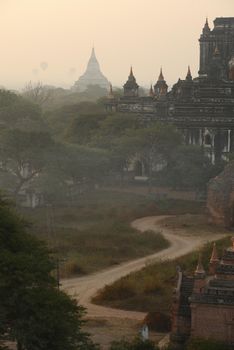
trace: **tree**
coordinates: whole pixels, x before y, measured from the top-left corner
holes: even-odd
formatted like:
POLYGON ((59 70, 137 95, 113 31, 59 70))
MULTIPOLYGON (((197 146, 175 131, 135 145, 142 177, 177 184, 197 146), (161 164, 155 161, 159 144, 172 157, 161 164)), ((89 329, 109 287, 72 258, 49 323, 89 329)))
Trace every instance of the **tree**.
POLYGON ((85 147, 72 144, 68 144, 56 143, 47 160, 47 165, 40 177, 37 180, 37 186, 41 189, 48 201, 66 197, 70 197, 74 198, 77 195, 86 190, 93 189, 94 185, 102 181, 103 177, 109 172, 109 160, 108 153, 104 150, 85 147))
POLYGON ((207 183, 209 179, 217 175, 223 168, 224 164, 213 165, 210 160, 205 154, 202 148, 198 146, 190 145, 184 145, 178 147, 171 152, 170 160, 167 167, 163 170, 159 176, 163 185, 171 186, 177 188, 191 189, 199 191, 205 191, 207 183))
POLYGON ((2 128, 9 129, 20 129, 26 131, 42 131, 46 129, 46 126, 42 118, 41 111, 40 107, 32 102, 25 99, 21 96, 16 95, 16 94, 9 91, 0 90, 0 121, 2 128))
POLYGON ((26 224, 10 209, 6 202, 0 199, 0 310, 0 341, 9 340, 17 342, 17 350, 90 350, 96 348, 90 340, 87 334, 82 331, 84 309, 62 292, 56 288, 56 282, 52 277, 51 272, 54 267, 53 261, 49 257, 47 250, 44 245, 35 238, 29 234, 26 224))
POLYGON ((48 133, 40 132, 28 132, 16 129, 11 130, 4 130, 0 136, 1 143, 0 148, 0 174, 2 174, 4 179, 6 173, 10 178, 11 182, 13 185, 13 192, 16 196, 25 184, 26 185, 41 173, 46 163, 47 152, 51 149, 53 143, 48 133))
POLYGON ((32 81, 28 82, 22 92, 23 97, 24 97, 30 101, 41 106, 43 106, 46 102, 47 104, 52 97, 51 90, 49 87, 43 85, 42 82, 32 83, 32 81))
POLYGON ((162 124, 158 122, 151 124, 147 127, 140 129, 132 130, 128 130, 124 136, 121 141, 123 147, 131 153, 137 158, 143 160, 147 164, 148 168, 148 175, 149 193, 151 190, 151 184, 154 170, 158 164, 162 164, 163 162, 167 162, 170 158, 171 153, 181 142, 181 136, 177 130, 173 126, 162 124))
POLYGON ((100 105, 93 102, 84 101, 79 103, 66 103, 61 107, 45 113, 45 118, 49 125, 51 130, 52 134, 61 139, 64 140, 64 137, 67 141, 79 144, 88 144, 90 134, 97 129, 99 121, 105 118, 106 114, 104 107, 100 105))

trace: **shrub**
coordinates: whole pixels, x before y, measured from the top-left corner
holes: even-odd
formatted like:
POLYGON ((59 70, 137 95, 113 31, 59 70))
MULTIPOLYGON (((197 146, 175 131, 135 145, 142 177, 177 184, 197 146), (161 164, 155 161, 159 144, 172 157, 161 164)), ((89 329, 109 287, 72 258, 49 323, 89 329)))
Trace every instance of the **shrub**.
POLYGON ((146 340, 144 341, 139 338, 136 338, 131 342, 124 340, 116 341, 111 344, 110 350, 158 350, 158 348, 154 343, 149 340, 146 340))
POLYGON ((167 315, 161 312, 149 312, 146 316, 144 322, 145 323, 148 325, 149 329, 158 332, 169 332, 171 328, 171 324, 170 317, 167 315))
POLYGON ((208 339, 208 340, 197 338, 193 338, 189 340, 186 347, 186 350, 225 350, 232 349, 225 344, 221 342, 213 340, 208 339))

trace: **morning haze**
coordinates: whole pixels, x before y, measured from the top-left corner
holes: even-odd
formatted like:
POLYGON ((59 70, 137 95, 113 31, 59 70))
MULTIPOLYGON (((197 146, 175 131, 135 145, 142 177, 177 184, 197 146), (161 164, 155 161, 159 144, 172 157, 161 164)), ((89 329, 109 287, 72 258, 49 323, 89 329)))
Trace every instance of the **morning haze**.
POLYGON ((114 85, 122 85, 125 81, 129 71, 129 66, 132 65, 139 84, 147 86, 156 80, 161 64, 168 83, 172 85, 179 77, 184 78, 188 64, 190 64, 192 73, 196 74, 198 69, 198 39, 206 17, 210 18, 210 25, 213 26, 212 20, 217 17, 231 17, 234 12, 233 0, 180 0, 176 1, 172 0, 163 1, 155 0, 136 1, 130 0, 88 0, 84 1, 78 0, 10 0, 0 2, 1 19, 0 26, 2 35, 1 40, 1 63, 0 68, 1 80, 0 84, 10 89, 21 88, 30 80, 58 86, 70 87, 84 71, 93 43, 103 72, 114 85))

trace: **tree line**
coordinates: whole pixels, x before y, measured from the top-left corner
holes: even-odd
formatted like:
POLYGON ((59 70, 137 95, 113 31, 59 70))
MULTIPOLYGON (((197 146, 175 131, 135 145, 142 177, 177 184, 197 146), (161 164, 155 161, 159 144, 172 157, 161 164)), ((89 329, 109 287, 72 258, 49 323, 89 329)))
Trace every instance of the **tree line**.
POLYGON ((148 182, 149 189, 153 184, 182 188, 200 190, 205 188, 207 181, 219 171, 222 166, 213 166, 200 147, 184 145, 182 136, 174 126, 151 121, 147 123, 135 114, 108 113, 104 108, 103 103, 85 102, 63 106, 53 110, 42 111, 40 104, 30 99, 30 95, 21 96, 9 91, 0 90, 0 175, 1 187, 16 198, 24 192, 31 193, 35 192, 42 193, 47 200, 69 198, 95 186, 118 181, 123 183, 130 177, 125 174, 134 176, 134 166, 138 161, 144 167, 148 182))

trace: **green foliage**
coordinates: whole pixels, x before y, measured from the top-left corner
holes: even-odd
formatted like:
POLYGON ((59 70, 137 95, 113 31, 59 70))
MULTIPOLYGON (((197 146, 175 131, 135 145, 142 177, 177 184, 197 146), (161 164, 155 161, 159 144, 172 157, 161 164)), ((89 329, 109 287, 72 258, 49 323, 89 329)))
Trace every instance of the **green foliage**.
POLYGON ((3 127, 7 129, 10 128, 12 129, 17 128, 26 131, 40 131, 45 130, 46 127, 41 115, 41 111, 39 107, 35 104, 9 91, 0 90, 0 121, 3 127))
POLYGON ((102 105, 97 104, 93 102, 89 102, 85 101, 87 102, 76 103, 62 106, 54 110, 45 112, 44 117, 50 126, 51 132, 55 137, 63 140, 64 138, 68 141, 80 144, 84 144, 86 145, 89 141, 92 134, 98 126, 99 121, 104 119, 106 115, 105 110, 102 105))
POLYGON ((186 350, 226 350, 231 349, 228 345, 218 341, 212 340, 208 340, 196 338, 192 338, 187 344, 186 346, 186 350))
POLYGON ((0 156, 1 160, 0 171, 3 179, 5 174, 11 177, 13 190, 14 194, 18 194, 23 185, 27 183, 37 176, 43 169, 46 163, 46 158, 47 154, 51 148, 53 143, 48 133, 35 131, 24 131, 17 129, 10 129, 8 130, 4 130, 1 135, 0 156))
POLYGON ((95 349, 88 336, 82 330, 84 309, 73 301, 65 294, 59 291, 55 288, 56 282, 51 276, 51 272, 54 266, 44 245, 35 238, 26 232, 26 228, 25 224, 1 198, 0 200, 0 310, 0 340, 11 340, 17 342, 17 349, 32 350, 57 350, 61 349, 74 350, 95 349))
POLYGON ((137 338, 132 341, 122 340, 113 342, 110 348, 110 350, 157 350, 158 348, 154 343, 148 340, 146 340, 144 341, 139 338, 137 338))
POLYGON ((225 164, 213 165, 208 157, 204 154, 204 150, 198 146, 188 145, 184 145, 172 150, 169 158, 168 165, 156 176, 162 185, 170 186, 174 188, 192 189, 199 190, 205 190, 209 179, 215 176, 222 170, 225 164))

